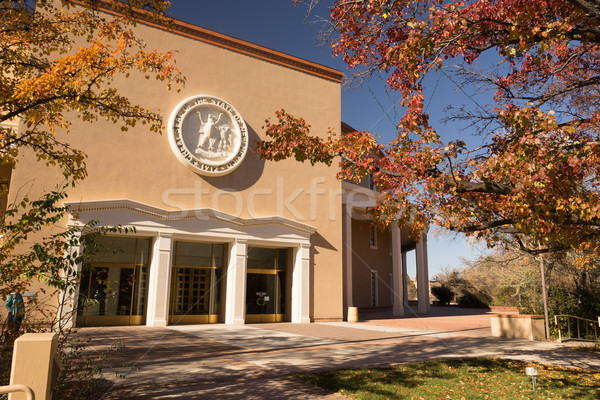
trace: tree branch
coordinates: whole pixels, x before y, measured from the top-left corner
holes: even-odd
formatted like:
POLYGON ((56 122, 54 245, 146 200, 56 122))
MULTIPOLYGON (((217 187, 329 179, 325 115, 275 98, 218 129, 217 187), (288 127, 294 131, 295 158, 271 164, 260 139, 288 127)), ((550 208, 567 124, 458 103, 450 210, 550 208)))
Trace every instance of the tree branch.
MULTIPOLYGON (((513 219, 502 219, 504 220, 491 221, 478 225, 467 226, 465 227, 451 226, 449 229, 458 232, 474 232, 502 227, 508 225, 512 225, 517 222, 513 219)), ((503 233, 509 233, 507 230, 503 233)))

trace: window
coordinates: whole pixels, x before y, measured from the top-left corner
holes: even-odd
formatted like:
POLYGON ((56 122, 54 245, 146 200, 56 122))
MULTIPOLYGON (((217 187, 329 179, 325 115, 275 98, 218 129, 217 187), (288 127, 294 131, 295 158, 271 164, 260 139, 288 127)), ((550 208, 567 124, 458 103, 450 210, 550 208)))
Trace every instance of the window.
POLYGON ((371 306, 373 307, 377 307, 378 303, 377 298, 378 300, 378 286, 377 288, 378 275, 377 271, 375 271, 371 270, 371 306))
POLYGON ((377 230, 375 226, 371 226, 370 229, 370 246, 372 249, 376 249, 377 247, 377 230))
POLYGON ((83 265, 80 280, 77 323, 82 326, 127 325, 143 324, 145 321, 148 280, 150 239, 102 236, 95 240, 98 248, 87 248, 86 252, 90 255, 90 260, 83 265))
POLYGON ((376 190, 376 186, 374 182, 374 178, 373 174, 368 174, 368 188, 372 190, 376 190))

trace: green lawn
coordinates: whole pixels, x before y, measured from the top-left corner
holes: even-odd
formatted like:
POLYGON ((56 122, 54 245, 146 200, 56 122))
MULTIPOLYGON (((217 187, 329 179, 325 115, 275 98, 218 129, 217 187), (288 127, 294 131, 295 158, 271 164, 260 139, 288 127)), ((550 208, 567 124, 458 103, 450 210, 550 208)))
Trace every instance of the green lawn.
POLYGON ((594 371, 569 369, 522 362, 488 358, 471 358, 469 359, 443 360, 408 364, 385 368, 349 369, 321 372, 296 374, 295 377, 333 392, 338 392, 351 398, 362 399, 458 399, 552 399, 600 399, 600 372, 594 371), (524 373, 527 366, 537 367, 538 372, 536 393, 532 389, 531 378, 524 373))

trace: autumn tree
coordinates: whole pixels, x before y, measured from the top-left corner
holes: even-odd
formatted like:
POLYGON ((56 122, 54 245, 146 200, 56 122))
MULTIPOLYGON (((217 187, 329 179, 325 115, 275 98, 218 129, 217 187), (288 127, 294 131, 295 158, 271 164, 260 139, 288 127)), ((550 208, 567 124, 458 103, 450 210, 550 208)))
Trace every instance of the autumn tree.
MULTIPOLYGON (((86 176, 85 154, 60 138, 84 132, 69 132, 71 121, 76 118, 92 123, 100 118, 112 121, 125 131, 139 123, 148 125, 148 131, 159 132, 162 128, 161 116, 139 104, 132 103, 113 86, 116 77, 137 73, 166 82, 166 86, 181 84, 185 81, 173 63, 173 54, 145 48, 145 43, 133 33, 136 19, 142 14, 160 23, 169 24, 164 15, 169 2, 162 0, 136 0, 118 1, 0 0, 0 45, 0 163, 4 169, 19 168, 18 158, 25 151, 33 152, 40 162, 40 167, 59 167, 64 173, 64 184, 39 198, 31 198, 25 193, 17 203, 8 205, 2 214, 0 253, 0 295, 19 286, 23 287, 35 277, 54 287, 65 289, 65 272, 81 261, 81 255, 66 252, 69 248, 86 244, 71 230, 49 233, 46 229, 66 216, 67 210, 61 205, 68 189, 86 176), (44 238, 32 244, 28 239, 35 235, 44 238)), ((10 181, 1 181, 1 194, 6 195, 10 181)))
POLYGON ((516 250, 499 248, 487 255, 481 256, 474 260, 464 260, 462 265, 453 269, 444 271, 436 275, 435 280, 453 289, 456 293, 458 302, 476 298, 479 302, 487 305, 521 307, 536 311, 540 310, 541 299, 538 264, 531 257, 516 250))
MULTIPOLYGON (((490 244, 508 242, 533 255, 576 248, 600 253, 600 200, 598 191, 600 100, 600 2, 593 0, 488 0, 472 1, 340 0, 332 4, 329 25, 324 34, 335 54, 341 56, 358 78, 378 74, 385 76, 389 89, 399 92, 403 115, 397 122, 397 137, 388 143, 379 143, 374 132, 354 132, 341 137, 330 134, 311 136, 307 122, 282 110, 277 112, 276 121, 267 121, 265 129, 270 140, 259 144, 258 149, 263 158, 273 160, 294 157, 298 160, 330 164, 340 161, 340 178, 357 181, 370 173, 381 193, 377 205, 372 211, 376 222, 387 224, 399 216, 401 226, 410 220, 415 233, 432 221, 440 226, 485 240, 490 244), (490 104, 455 110, 449 117, 478 130, 478 141, 462 139, 459 132, 441 132, 433 126, 425 106, 428 102, 426 76, 440 73, 460 79, 461 90, 472 93, 488 89, 490 104)), ((313 6, 316 0, 303 1, 313 6)))
MULTIPOLYGON (((518 306, 526 313, 542 313, 542 295, 539 285, 539 267, 537 261, 530 256, 512 248, 499 248, 490 253, 471 261, 465 261, 462 266, 450 271, 445 271, 435 276, 437 280, 460 292, 469 291, 482 299, 489 298, 489 305, 508 306, 518 306)), ((594 320, 600 315, 600 260, 590 252, 571 251, 565 253, 546 255, 549 309, 550 315, 569 314, 594 320)))

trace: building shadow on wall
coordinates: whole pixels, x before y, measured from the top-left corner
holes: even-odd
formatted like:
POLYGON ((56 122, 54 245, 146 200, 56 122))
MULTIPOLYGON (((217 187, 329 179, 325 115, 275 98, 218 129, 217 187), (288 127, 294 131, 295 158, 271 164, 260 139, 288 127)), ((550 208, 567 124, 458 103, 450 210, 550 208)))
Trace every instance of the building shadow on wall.
POLYGON ((334 251, 338 251, 329 241, 318 232, 315 232, 311 237, 311 241, 312 249, 310 253, 310 263, 311 267, 310 276, 310 315, 314 315, 314 304, 315 270, 315 255, 319 253, 319 248, 334 251))

